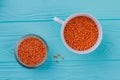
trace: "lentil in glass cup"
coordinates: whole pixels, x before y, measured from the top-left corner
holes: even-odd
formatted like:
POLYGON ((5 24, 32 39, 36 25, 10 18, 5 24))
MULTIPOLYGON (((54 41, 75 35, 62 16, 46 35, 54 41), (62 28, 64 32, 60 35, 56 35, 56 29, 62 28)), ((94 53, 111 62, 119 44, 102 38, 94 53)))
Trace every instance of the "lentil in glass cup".
MULTIPOLYGON (((43 40, 44 39, 39 36, 34 34, 30 34, 23 36, 17 43, 15 49, 15 55, 18 62, 24 66, 29 68, 33 68, 37 67, 41 65, 46 61, 47 55, 47 45, 45 41, 43 40), (31 66, 27 64, 26 64, 22 61, 18 55, 19 53, 18 54, 18 49, 20 45, 25 39, 30 38, 30 37, 33 38, 39 39, 39 41, 41 41, 45 47, 46 49, 45 48, 46 52, 45 50, 45 55, 44 59, 37 64, 33 66, 31 66)), ((24 55, 23 54, 23 56, 24 56, 24 55)), ((40 55, 39 54, 39 56, 40 56, 40 55)))

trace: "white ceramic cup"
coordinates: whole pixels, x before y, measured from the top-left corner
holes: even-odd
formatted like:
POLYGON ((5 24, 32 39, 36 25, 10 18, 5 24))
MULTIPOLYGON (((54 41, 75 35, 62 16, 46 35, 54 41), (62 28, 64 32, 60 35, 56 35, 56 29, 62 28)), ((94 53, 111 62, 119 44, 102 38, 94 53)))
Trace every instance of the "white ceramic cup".
MULTIPOLYGON (((85 54, 90 53, 96 49, 100 44, 102 40, 102 35, 103 33, 101 25, 97 19, 91 15, 90 14, 82 13, 76 13, 78 14, 74 14, 70 16, 64 21, 56 17, 53 18, 53 20, 61 24, 62 24, 61 33, 61 37, 64 44, 69 50, 75 53, 80 54, 85 54), (95 44, 93 45, 95 46, 93 46, 89 49, 82 51, 75 50, 70 47, 66 42, 64 38, 64 31, 66 24, 73 18, 78 16, 85 16, 90 18, 96 23, 98 30, 98 38, 95 44)), ((74 27, 74 26, 73 25, 73 27, 74 27)))

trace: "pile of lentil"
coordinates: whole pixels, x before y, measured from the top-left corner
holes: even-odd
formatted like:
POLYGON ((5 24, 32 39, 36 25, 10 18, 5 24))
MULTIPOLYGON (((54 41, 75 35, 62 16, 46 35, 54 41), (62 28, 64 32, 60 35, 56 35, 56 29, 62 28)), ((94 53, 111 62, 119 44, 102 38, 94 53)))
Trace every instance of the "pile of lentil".
POLYGON ((92 47, 96 42, 98 38, 98 29, 96 24, 91 18, 84 16, 79 16, 72 18, 66 25, 64 31, 64 37, 66 42, 71 48, 75 50, 82 51, 86 50, 92 47))
POLYGON ((63 58, 65 57, 61 56, 61 54, 56 54, 58 55, 55 55, 52 57, 56 59, 56 63, 60 63, 58 62, 65 59, 63 58))
POLYGON ((18 48, 18 57, 21 62, 28 66, 33 67, 41 63, 45 58, 47 54, 46 50, 47 52, 46 46, 40 39, 33 37, 28 37, 23 40, 22 41, 19 45, 18 48))

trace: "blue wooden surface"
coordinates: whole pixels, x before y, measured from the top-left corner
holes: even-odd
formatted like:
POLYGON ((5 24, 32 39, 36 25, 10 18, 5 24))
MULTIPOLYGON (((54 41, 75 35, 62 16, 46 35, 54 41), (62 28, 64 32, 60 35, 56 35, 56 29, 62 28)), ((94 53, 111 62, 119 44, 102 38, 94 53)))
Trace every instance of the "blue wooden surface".
POLYGON ((120 80, 120 75, 119 77, 120 71, 120 24, 120 0, 0 0, 0 80, 120 80), (104 33, 102 42, 100 46, 93 52, 91 54, 85 55, 78 55, 71 52, 66 48, 65 47, 62 42, 60 37, 60 33, 61 25, 54 22, 52 19, 55 16, 62 18, 63 20, 73 13, 77 13, 80 12, 85 12, 91 14, 97 18, 100 22, 102 25, 104 33), (48 45, 49 49, 47 61, 46 60, 45 64, 38 68, 32 69, 28 69, 21 66, 16 60, 14 54, 14 47, 16 43, 20 38, 26 34, 30 33, 39 35, 45 39, 48 45), (57 54, 59 53, 65 57, 65 60, 61 60, 57 65, 53 56, 57 54))

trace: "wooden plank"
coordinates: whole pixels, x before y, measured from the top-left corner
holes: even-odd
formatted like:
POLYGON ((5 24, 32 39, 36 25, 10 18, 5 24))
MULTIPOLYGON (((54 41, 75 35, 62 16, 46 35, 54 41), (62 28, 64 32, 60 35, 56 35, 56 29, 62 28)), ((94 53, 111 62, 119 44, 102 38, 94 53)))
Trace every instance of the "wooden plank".
POLYGON ((87 80, 85 79, 94 80, 119 80, 120 78, 119 76, 120 72, 120 68, 119 70, 120 64, 119 66, 120 62, 120 61, 62 61, 57 64, 54 62, 49 62, 49 61, 47 62, 42 66, 38 68, 34 69, 27 69, 20 66, 11 62, 12 63, 4 63, 1 65, 0 66, 0 78, 4 80, 8 79, 9 80, 17 80, 21 79, 26 80, 35 80, 33 79, 38 80, 40 79, 49 80, 47 79, 52 80, 70 80, 75 79, 77 80, 82 79, 87 80))
POLYGON ((20 22, 12 23, 2 23, 0 24, 1 28, 0 35, 0 56, 1 56, 0 60, 3 61, 15 61, 14 54, 14 48, 16 43, 20 38, 26 34, 31 34, 29 33, 40 35, 47 42, 49 49, 48 56, 48 61, 52 61, 53 60, 53 56, 59 53, 63 55, 63 56, 67 56, 65 58, 65 60, 102 60, 111 59, 113 60, 120 59, 119 49, 120 45, 118 44, 120 40, 120 34, 117 33, 120 31, 120 26, 119 28, 120 22, 120 20, 100 20, 101 24, 102 24, 104 33, 102 42, 100 46, 93 52, 91 54, 85 55, 78 55, 73 53, 66 48, 65 47, 62 42, 61 40, 60 31, 61 25, 58 24, 54 22, 30 22, 18 23, 20 22), (12 27, 14 28, 11 28, 12 27))
POLYGON ((0 0, 0 80, 120 80, 119 73, 120 75, 120 56, 119 52, 120 46, 119 42, 120 40, 120 33, 119 35, 120 29, 120 11, 119 6, 120 0, 98 0, 71 0, 69 1, 61 0, 11 0, 0 0), (100 46, 93 52, 91 54, 85 55, 78 55, 71 52, 66 48, 65 47, 62 42, 60 37, 60 33, 61 25, 57 24, 58 23, 53 22, 52 17, 57 16, 64 20, 66 19, 66 17, 74 13, 78 13, 79 12, 84 12, 89 13, 95 16, 101 23, 102 24, 104 33, 102 42, 100 46), (16 43, 20 38, 26 34, 30 34, 30 33, 39 35, 45 39, 49 48, 47 61, 41 67, 34 69, 28 69, 21 66, 16 60, 14 54, 14 48, 16 43), (62 61, 59 57, 60 62, 58 64, 54 61, 57 60, 52 57, 57 54, 59 53, 66 59, 62 61))
POLYGON ((84 12, 89 13, 93 15, 99 19, 120 19, 120 12, 119 5, 120 1, 118 0, 110 0, 109 2, 102 0, 97 1, 95 0, 90 1, 88 0, 73 0, 69 1, 59 0, 60 1, 53 0, 49 1, 49 0, 42 1, 44 0, 33 0, 35 1, 29 0, 1 0, 0 3, 0 22, 12 22, 16 21, 20 22, 31 21, 51 21, 54 16, 57 16, 64 19, 68 16, 72 14, 73 13, 84 12))

